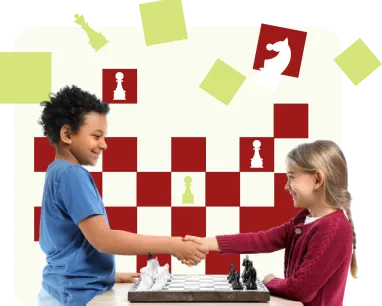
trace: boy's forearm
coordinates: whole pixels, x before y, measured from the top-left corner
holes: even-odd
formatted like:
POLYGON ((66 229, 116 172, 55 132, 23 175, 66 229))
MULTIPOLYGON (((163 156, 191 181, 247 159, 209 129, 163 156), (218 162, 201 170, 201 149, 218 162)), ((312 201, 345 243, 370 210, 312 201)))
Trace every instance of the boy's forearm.
POLYGON ((203 239, 203 245, 204 243, 207 247, 209 251, 221 251, 217 240, 216 237, 206 237, 204 238, 203 239))
POLYGON ((106 253, 118 255, 138 255, 151 253, 156 254, 170 254, 172 250, 172 246, 176 239, 175 237, 153 236, 145 235, 141 235, 120 230, 110 230, 105 236, 103 240, 99 249, 101 252, 106 253))

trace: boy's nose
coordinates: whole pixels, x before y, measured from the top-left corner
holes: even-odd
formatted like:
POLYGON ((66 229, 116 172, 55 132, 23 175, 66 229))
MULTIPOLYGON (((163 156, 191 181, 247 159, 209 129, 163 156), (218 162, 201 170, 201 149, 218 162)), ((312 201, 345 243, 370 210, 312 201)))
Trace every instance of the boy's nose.
POLYGON ((99 147, 103 150, 107 149, 107 146, 106 141, 101 141, 99 147))

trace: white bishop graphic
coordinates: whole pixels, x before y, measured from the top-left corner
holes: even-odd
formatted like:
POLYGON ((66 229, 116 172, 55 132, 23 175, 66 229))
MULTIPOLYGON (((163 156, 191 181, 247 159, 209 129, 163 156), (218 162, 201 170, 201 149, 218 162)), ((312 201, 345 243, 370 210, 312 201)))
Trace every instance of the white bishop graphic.
POLYGON ((264 67, 260 68, 260 72, 258 80, 257 79, 258 83, 265 87, 269 89, 275 90, 279 84, 279 80, 281 75, 289 65, 291 57, 291 51, 290 47, 288 43, 288 37, 283 41, 279 41, 273 44, 267 44, 266 48, 270 51, 274 51, 279 52, 274 58, 268 59, 264 61, 264 67))

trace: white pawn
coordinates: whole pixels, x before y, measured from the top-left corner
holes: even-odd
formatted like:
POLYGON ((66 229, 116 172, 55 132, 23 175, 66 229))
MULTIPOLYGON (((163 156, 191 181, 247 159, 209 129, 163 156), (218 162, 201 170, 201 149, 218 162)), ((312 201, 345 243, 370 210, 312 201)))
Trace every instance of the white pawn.
POLYGON ((263 160, 260 156, 259 151, 260 151, 261 143, 259 140, 255 140, 253 143, 254 151, 254 155, 252 159, 251 160, 251 168, 263 168, 263 160))
POLYGON ((117 72, 115 76, 117 80, 116 82, 118 83, 115 91, 114 92, 114 99, 112 100, 126 100, 126 94, 125 96, 126 91, 123 89, 122 84, 124 76, 125 75, 121 72, 117 72))
POLYGON ((147 272, 142 275, 141 280, 136 290, 139 291, 145 291, 149 290, 153 286, 154 282, 152 277, 151 277, 147 272))

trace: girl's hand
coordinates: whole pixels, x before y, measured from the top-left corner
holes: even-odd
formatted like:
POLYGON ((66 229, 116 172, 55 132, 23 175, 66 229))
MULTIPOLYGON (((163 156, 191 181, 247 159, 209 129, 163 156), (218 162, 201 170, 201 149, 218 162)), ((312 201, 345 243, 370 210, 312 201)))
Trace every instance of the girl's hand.
POLYGON ((116 274, 115 283, 134 283, 136 282, 136 278, 138 278, 140 277, 140 273, 125 273, 117 272, 116 274))
POLYGON ((264 285, 270 281, 274 278, 276 278, 276 276, 272 274, 269 274, 265 276, 263 281, 264 285))

